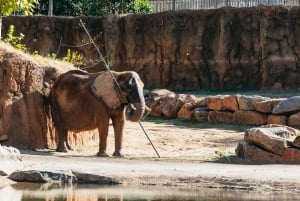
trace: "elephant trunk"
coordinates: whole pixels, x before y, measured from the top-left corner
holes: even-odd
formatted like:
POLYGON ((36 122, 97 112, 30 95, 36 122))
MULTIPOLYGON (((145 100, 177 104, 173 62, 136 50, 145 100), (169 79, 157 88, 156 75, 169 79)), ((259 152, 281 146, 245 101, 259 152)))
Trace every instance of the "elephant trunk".
POLYGON ((142 118, 145 111, 145 102, 143 99, 141 102, 137 103, 133 103, 133 104, 128 106, 127 109, 127 114, 126 112, 127 119, 133 122, 137 122, 138 121, 142 118))

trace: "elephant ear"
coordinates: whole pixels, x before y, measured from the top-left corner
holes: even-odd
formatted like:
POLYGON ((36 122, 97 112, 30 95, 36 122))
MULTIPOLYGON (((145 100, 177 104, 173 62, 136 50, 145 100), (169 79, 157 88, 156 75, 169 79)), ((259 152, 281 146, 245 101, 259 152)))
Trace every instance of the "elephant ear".
POLYGON ((95 95, 97 97, 104 101, 105 104, 110 108, 117 108, 121 106, 121 102, 119 98, 119 93, 115 88, 115 83, 110 73, 108 72, 103 72, 97 76, 93 82, 91 87, 92 91, 95 95))

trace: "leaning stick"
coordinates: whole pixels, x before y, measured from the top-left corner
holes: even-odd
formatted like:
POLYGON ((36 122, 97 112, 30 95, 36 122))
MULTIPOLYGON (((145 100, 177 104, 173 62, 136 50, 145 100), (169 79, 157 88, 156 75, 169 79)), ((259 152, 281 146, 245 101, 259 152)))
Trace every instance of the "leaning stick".
MULTIPOLYGON (((90 41, 94 46, 99 56, 101 61, 104 63, 105 67, 109 72, 112 78, 116 84, 120 93, 121 96, 124 96, 124 93, 122 93, 122 90, 120 86, 115 77, 111 71, 111 70, 108 64, 105 60, 100 50, 97 46, 93 39, 89 33, 82 20, 80 18, 80 21, 81 25, 88 36, 90 41)), ((141 122, 142 121, 138 121, 139 124, 143 132, 149 141, 153 148, 155 152, 158 157, 159 159, 160 157, 160 156, 154 145, 151 140, 143 126, 141 122)), ((126 98, 125 99, 128 101, 126 98)))

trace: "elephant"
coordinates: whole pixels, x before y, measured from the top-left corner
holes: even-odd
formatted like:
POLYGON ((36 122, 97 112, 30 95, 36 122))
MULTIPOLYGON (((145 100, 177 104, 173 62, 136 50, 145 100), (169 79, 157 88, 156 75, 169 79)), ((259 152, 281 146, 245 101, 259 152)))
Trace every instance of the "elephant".
POLYGON ((72 149, 68 141, 67 135, 68 131, 74 131, 78 132, 95 129, 97 128, 99 133, 99 151, 96 156, 105 157, 109 156, 106 152, 108 131, 109 127, 109 121, 111 118, 115 136, 115 148, 113 156, 122 157, 122 140, 126 118, 131 121, 138 122, 143 116, 146 106, 143 91, 144 84, 137 73, 133 71, 125 71, 121 72, 111 71, 104 71, 96 73, 90 73, 79 70, 72 70, 58 76, 55 81, 49 95, 50 99, 51 111, 53 122, 58 134, 58 143, 56 151, 61 152, 67 152, 72 149))

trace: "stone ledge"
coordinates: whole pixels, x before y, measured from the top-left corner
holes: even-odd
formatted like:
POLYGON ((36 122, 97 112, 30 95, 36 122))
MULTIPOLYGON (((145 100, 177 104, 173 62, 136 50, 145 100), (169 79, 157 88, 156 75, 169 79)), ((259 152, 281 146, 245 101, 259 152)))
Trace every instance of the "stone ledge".
POLYGON ((255 95, 251 96, 242 96, 238 94, 234 95, 220 95, 198 98, 192 95, 178 94, 165 89, 155 89, 157 90, 145 92, 146 102, 147 106, 152 110, 149 116, 157 117, 176 118, 193 120, 201 122, 207 121, 212 122, 237 123, 253 125, 279 124, 293 126, 300 126, 300 104, 294 104, 296 100, 300 99, 300 97, 296 96, 282 99, 265 97, 255 95), (201 118, 199 118, 199 110, 200 114, 201 118))

